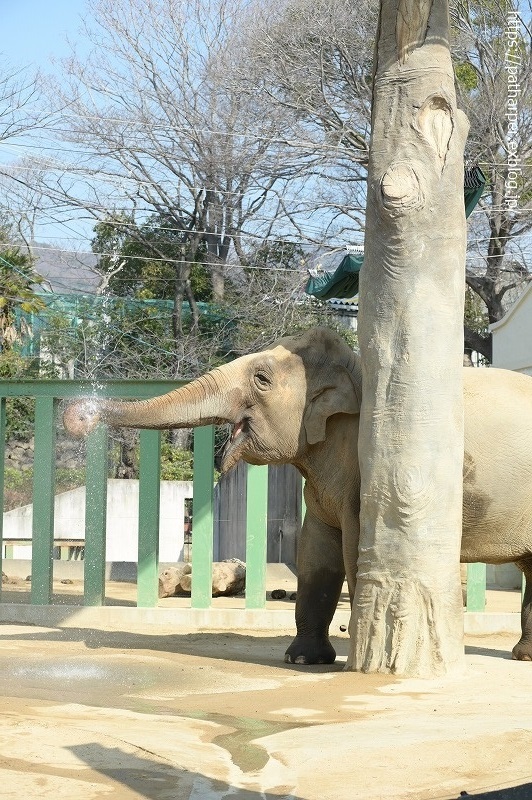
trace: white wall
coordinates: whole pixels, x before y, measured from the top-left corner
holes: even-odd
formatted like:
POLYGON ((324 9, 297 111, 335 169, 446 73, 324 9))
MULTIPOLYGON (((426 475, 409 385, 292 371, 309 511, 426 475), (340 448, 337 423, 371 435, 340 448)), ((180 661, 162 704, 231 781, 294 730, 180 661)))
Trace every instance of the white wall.
POLYGON ((493 366, 509 369, 532 375, 532 282, 526 289, 502 319, 490 326, 493 339, 493 366))
MULTIPOLYGON (((106 561, 118 561, 137 562, 138 548, 138 514, 139 484, 137 480, 109 479, 108 483, 107 510, 106 561)), ((159 530, 159 561, 164 562, 183 561, 185 500, 192 497, 192 482, 161 481, 160 523, 159 530)), ((54 538, 64 540, 85 539, 85 487, 56 495, 55 501, 54 538)), ((32 540, 32 505, 4 512, 3 539, 32 540)), ((31 546, 18 545, 14 547, 13 558, 31 558, 31 546)))
MULTIPOLYGON (((501 320, 491 325, 493 348, 493 366, 517 371, 532 376, 532 282, 525 290, 501 320)), ((488 584, 511 588, 519 587, 521 583, 521 572, 512 564, 495 566, 488 566, 487 578, 488 584)))

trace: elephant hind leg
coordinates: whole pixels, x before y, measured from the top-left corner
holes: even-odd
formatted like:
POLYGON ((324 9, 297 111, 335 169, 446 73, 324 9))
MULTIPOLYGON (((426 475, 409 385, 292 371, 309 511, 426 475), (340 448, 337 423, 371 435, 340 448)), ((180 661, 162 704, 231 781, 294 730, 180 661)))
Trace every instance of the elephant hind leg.
POLYGON ((512 650, 512 658, 516 660, 532 661, 532 556, 528 556, 515 563, 523 572, 525 579, 525 590, 522 603, 521 618, 521 625, 522 631, 521 638, 512 650))

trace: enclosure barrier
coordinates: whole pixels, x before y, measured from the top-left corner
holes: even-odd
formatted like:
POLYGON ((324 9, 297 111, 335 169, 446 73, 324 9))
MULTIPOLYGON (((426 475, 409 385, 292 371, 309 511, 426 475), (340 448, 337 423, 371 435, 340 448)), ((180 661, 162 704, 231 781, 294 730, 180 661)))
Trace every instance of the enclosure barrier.
MULTIPOLYGON (((89 396, 145 399, 167 392, 183 384, 175 381, 107 381, 95 387, 85 381, 0 381, 0 464, 5 464, 6 399, 16 397, 35 398, 31 596, 33 605, 49 605, 52 600, 56 439, 60 401, 89 396)), ((106 426, 100 425, 88 436, 86 446, 86 508, 84 574, 84 606, 101 606, 105 599, 105 562, 106 500, 108 469, 108 436, 106 426)), ((158 599, 158 548, 161 433, 144 429, 140 432, 138 565, 137 570, 137 606, 156 607, 158 599)), ((214 430, 210 426, 196 429, 194 433, 194 467, 193 490, 194 542, 192 558, 192 607, 203 609, 211 607, 213 544, 214 430)), ((266 549, 267 467, 250 467, 248 473, 247 514, 249 519, 246 550, 247 574, 246 608, 261 608, 265 606, 266 549)), ((4 468, 0 472, 0 493, 3 508, 4 468)), ((3 550, 0 546, 0 567, 3 550)), ((0 521, 0 545, 2 537, 0 521)))
MULTIPOLYGON (((184 384, 177 381, 107 381, 94 385, 84 381, 0 381, 0 497, 3 509, 6 417, 6 399, 17 397, 35 399, 31 591, 30 600, 33 605, 44 606, 52 603, 56 445, 59 406, 62 402, 79 397, 146 399, 169 391, 184 384)), ((105 425, 100 425, 88 436, 86 446, 86 506, 84 572, 84 606, 101 606, 105 601, 106 500, 108 469, 108 433, 105 425)), ((208 426, 194 430, 192 587, 191 608, 210 609, 212 601, 214 451, 214 427, 208 426)), ((140 432, 138 561, 137 570, 137 607, 156 607, 158 600, 158 551, 161 433, 144 429, 140 432)), ((266 598, 267 504, 268 480, 267 467, 249 465, 248 469, 245 606, 249 609, 264 609, 266 598)), ((486 568, 483 563, 468 566, 467 611, 483 611, 485 607, 486 568)), ((0 568, 3 554, 2 518, 0 514, 0 568)))

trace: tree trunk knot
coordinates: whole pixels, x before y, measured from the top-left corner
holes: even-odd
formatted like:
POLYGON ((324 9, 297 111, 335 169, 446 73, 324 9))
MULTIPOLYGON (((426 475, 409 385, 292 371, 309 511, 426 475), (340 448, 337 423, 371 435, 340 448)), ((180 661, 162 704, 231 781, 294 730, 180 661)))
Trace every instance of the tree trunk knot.
POLYGON ((417 173, 407 162, 396 162, 387 169, 381 180, 381 189, 382 201, 385 208, 391 211, 410 211, 423 206, 424 198, 417 173))
POLYGON ((440 95, 431 95, 422 105, 417 116, 416 128, 435 151, 439 162, 440 170, 443 171, 448 150, 454 127, 451 103, 444 97, 440 95))

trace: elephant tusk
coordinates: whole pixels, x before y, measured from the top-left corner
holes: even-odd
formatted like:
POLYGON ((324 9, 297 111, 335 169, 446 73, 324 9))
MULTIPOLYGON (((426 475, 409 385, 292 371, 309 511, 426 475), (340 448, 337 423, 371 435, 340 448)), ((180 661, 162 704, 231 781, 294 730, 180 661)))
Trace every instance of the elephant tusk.
POLYGON ((232 430, 230 441, 234 442, 238 436, 244 429, 244 421, 242 421, 236 424, 235 424, 232 430))

